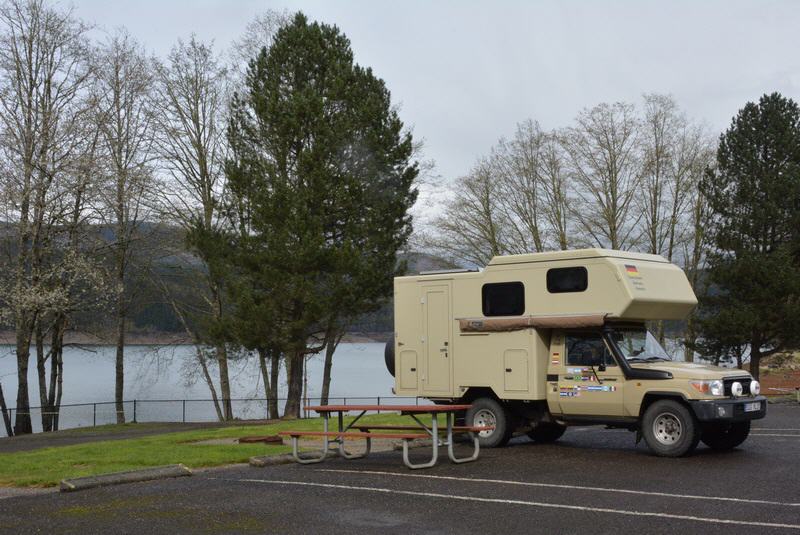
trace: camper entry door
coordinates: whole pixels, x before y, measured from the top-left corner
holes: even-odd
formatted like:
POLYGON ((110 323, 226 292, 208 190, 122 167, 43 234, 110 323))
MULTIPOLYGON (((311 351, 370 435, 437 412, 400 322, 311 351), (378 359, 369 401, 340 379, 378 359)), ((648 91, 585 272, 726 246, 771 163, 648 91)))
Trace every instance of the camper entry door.
POLYGON ((450 294, 450 281, 433 283, 421 287, 421 302, 423 314, 424 335, 423 342, 424 368, 422 380, 422 388, 424 393, 431 394, 447 394, 451 393, 452 359, 452 320, 450 294))

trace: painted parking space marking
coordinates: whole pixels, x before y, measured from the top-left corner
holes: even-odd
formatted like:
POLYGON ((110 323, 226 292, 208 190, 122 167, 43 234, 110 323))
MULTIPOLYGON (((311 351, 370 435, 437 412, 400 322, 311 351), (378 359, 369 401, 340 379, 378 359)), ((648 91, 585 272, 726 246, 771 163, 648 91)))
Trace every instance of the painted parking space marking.
POLYGON ((800 428, 769 428, 757 427, 753 427, 752 426, 751 431, 795 431, 800 432, 800 428))
POLYGON ((242 482, 277 485, 311 487, 389 494, 405 495, 459 501, 502 504, 591 512, 643 517, 649 517, 719 524, 731 524, 739 526, 748 526, 800 530, 800 524, 792 524, 729 519, 642 511, 626 510, 585 506, 510 499, 490 498, 426 492, 399 490, 387 488, 296 481, 256 479, 237 479, 211 478, 234 482, 242 482))
POLYGON ((767 437, 787 437, 800 438, 800 434, 785 434, 763 433, 750 433, 749 436, 750 437, 766 436, 767 437))
POLYGON ((441 480, 498 484, 535 487, 554 488, 573 490, 644 495, 682 499, 705 500, 791 507, 800 507, 800 503, 794 503, 764 500, 713 496, 691 495, 637 490, 600 487, 582 486, 508 480, 503 480, 479 478, 464 478, 460 477, 393 472, 385 471, 334 469, 318 469, 321 472, 359 474, 402 477, 407 478, 417 478, 441 480))

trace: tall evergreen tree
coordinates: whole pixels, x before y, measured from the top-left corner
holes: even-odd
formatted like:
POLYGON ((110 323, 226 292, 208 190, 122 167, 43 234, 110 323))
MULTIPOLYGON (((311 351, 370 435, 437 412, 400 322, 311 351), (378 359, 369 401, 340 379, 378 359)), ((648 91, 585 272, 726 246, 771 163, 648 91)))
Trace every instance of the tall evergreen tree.
POLYGON ((303 14, 297 14, 291 23, 279 30, 270 49, 265 49, 249 64, 245 93, 235 96, 228 136, 233 154, 225 167, 231 193, 229 211, 233 230, 213 245, 226 272, 234 304, 252 328, 241 340, 248 348, 285 354, 288 374, 288 398, 283 414, 298 417, 302 390, 302 368, 305 355, 320 350, 332 317, 348 317, 377 308, 391 293, 393 276, 398 270, 397 253, 411 234, 411 218, 407 212, 417 198, 413 183, 419 170, 412 160, 412 140, 392 106, 389 91, 370 69, 355 64, 349 40, 337 27, 309 22, 303 14), (257 328, 251 314, 258 313, 257 328))
POLYGON ((701 300, 700 351, 706 355, 727 357, 741 355, 744 348, 749 348, 751 373, 758 378, 761 358, 786 349, 795 348, 800 341, 800 219, 800 110, 794 101, 775 93, 762 96, 758 104, 748 103, 733 120, 732 125, 720 138, 716 169, 707 173, 702 186, 713 218, 709 234, 713 249, 709 255, 709 295, 701 300))

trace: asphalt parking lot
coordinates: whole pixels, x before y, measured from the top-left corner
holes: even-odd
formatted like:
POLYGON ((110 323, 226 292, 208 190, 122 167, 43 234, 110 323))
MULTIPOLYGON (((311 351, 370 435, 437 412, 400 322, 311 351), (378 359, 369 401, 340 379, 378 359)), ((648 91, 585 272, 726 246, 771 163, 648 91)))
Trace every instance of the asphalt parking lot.
MULTIPOLYGON (((0 499, 0 532, 5 533, 344 533, 599 533, 622 532, 655 533, 800 533, 800 406, 772 405, 766 419, 757 422, 749 440, 739 449, 725 453, 713 452, 701 445, 691 458, 665 459, 650 456, 643 443, 635 446, 632 432, 594 428, 572 428, 554 445, 537 445, 520 436, 508 448, 482 451, 478 462, 455 466, 444 458, 434 469, 410 471, 403 467, 399 452, 376 453, 367 459, 350 461, 335 459, 313 466, 287 465, 259 468, 240 466, 203 472, 189 478, 126 485, 65 494, 51 493, 0 499)), ((414 454, 423 457, 427 450, 415 450, 414 454)))

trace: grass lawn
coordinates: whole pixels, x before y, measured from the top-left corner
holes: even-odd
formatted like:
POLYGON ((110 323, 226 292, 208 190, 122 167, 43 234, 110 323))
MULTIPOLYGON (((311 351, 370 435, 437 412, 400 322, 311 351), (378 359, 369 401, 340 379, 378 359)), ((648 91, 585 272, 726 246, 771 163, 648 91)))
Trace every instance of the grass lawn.
MULTIPOLYGON (((290 452, 291 447, 280 445, 248 444, 197 444, 198 441, 274 434, 282 430, 322 430, 322 419, 317 418, 282 422, 266 425, 225 426, 218 428, 189 431, 118 440, 91 442, 83 444, 39 449, 31 451, 0 454, 0 486, 55 486, 63 479, 136 469, 169 464, 182 463, 191 468, 206 467, 245 462, 252 456, 263 455, 273 455, 290 452)), ((366 415, 359 422, 377 424, 412 424, 411 418, 394 414, 366 415)), ((129 428, 140 424, 123 424, 129 428)), ((330 428, 335 429, 334 419, 330 428)), ((105 426, 108 430, 116 426, 105 426)))

